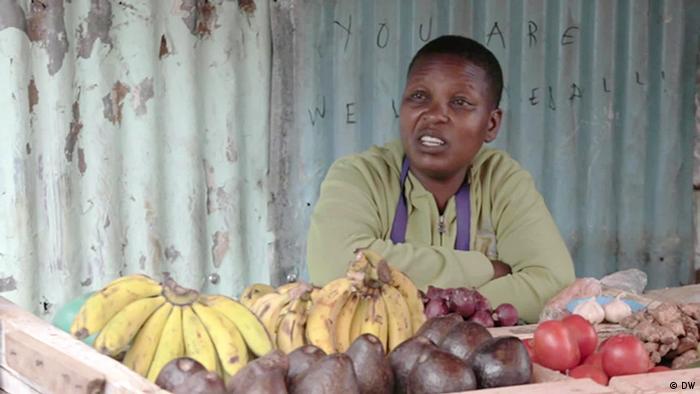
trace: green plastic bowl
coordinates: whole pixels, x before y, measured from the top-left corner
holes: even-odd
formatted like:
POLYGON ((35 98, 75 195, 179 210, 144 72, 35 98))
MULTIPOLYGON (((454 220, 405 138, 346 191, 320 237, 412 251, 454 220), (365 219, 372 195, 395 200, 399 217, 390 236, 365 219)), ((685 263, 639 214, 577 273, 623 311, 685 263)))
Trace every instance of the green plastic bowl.
MULTIPOLYGON (((81 307, 94 292, 90 292, 71 300, 59 308, 51 323, 58 328, 70 334, 70 328, 81 307)), ((82 340, 91 347, 97 334, 94 334, 82 340)))

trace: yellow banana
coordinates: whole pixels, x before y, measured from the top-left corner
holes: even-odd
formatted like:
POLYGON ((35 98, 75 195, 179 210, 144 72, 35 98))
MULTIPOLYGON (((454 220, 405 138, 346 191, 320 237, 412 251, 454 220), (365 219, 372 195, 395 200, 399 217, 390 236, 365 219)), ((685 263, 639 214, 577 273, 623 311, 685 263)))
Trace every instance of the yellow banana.
POLYGON ((316 300, 309 313, 306 326, 306 337, 308 342, 324 350, 328 355, 337 352, 337 348, 335 342, 335 322, 341 309, 351 294, 353 287, 352 283, 348 278, 344 277, 330 282, 321 289, 316 300))
POLYGON ((406 275, 399 271, 392 268, 391 273, 392 278, 391 285, 397 289, 405 299, 411 315, 411 325, 413 333, 417 332, 418 330, 426 320, 423 303, 418 290, 410 279, 406 275))
POLYGON ((145 322, 153 313, 153 312, 165 302, 164 296, 157 296, 155 297, 143 298, 133 302, 122 309, 107 323, 95 339, 94 346, 100 352, 111 356, 115 356, 127 348, 145 322))
POLYGON ((123 360, 123 364, 143 376, 147 375, 166 322, 173 308, 172 304, 166 302, 158 308, 142 327, 135 338, 133 344, 127 352, 123 360))
POLYGON ((290 302, 289 307, 285 313, 281 315, 279 325, 276 330, 277 340, 277 348, 282 351, 288 354, 297 348, 305 345, 304 331, 307 313, 307 301, 301 298, 298 298, 290 302))
POLYGON ((359 294, 353 293, 344 304, 336 320, 335 327, 335 339, 338 352, 346 352, 350 345, 354 339, 350 339, 351 333, 351 327, 360 299, 359 294))
POLYGON ((82 339, 102 330, 107 323, 119 312, 125 307, 135 301, 144 298, 152 297, 158 295, 162 292, 162 288, 160 284, 148 278, 138 275, 132 275, 127 278, 123 278, 117 279, 118 283, 109 285, 93 295, 84 303, 73 322, 70 330, 72 335, 80 339, 82 339))
POLYGON ((388 329, 386 307, 382 298, 379 294, 375 293, 368 298, 367 306, 365 310, 365 315, 360 330, 360 335, 367 333, 368 334, 372 334, 380 340, 384 346, 385 353, 386 353, 388 329))
POLYGON ((267 284, 255 283, 245 288, 240 297, 238 301, 247 307, 251 308, 254 302, 262 296, 266 294, 271 293, 275 291, 274 287, 267 284))
POLYGON ((172 311, 166 322, 152 362, 147 377, 150 381, 154 382, 163 367, 169 362, 174 359, 185 355, 185 348, 183 335, 182 316, 182 306, 174 306, 172 311))
POLYGON ((254 355, 260 357, 272 351, 274 346, 268 331, 255 314, 239 302, 227 297, 218 295, 212 296, 201 296, 200 301, 203 305, 210 306, 235 324, 246 343, 248 347, 254 355))
POLYGON ((354 340, 362 334, 362 329, 364 321, 369 312, 370 300, 368 296, 362 294, 359 301, 354 315, 350 326, 349 337, 349 344, 351 345, 354 340))
POLYGON ((229 376, 235 375, 241 368, 247 364, 249 359, 247 346, 243 338, 233 322, 214 309, 198 302, 191 305, 195 312, 206 328, 211 338, 216 350, 221 368, 224 373, 229 376))
POLYGON ((182 306, 182 315, 183 335, 185 346, 185 352, 186 356, 190 357, 200 362, 208 371, 217 372, 217 353, 215 347, 209 334, 203 323, 193 310, 191 306, 182 306))
POLYGON ((388 338, 388 351, 392 350, 397 346, 412 336, 411 315, 407 303, 399 291, 390 285, 384 284, 382 287, 382 297, 387 310, 388 338))
MULTIPOLYGON (((418 290, 415 285, 404 273, 388 264, 386 260, 376 252, 369 249, 363 249, 361 252, 369 261, 371 265, 376 267, 379 272, 384 268, 380 265, 386 265, 389 269, 390 277, 387 283, 398 289, 406 301, 411 314, 412 332, 415 333, 425 321, 424 309, 421 297, 418 290)), ((380 272, 379 277, 383 277, 380 272)))
POLYGON ((270 334, 271 339, 273 343, 276 343, 276 330, 282 309, 290 302, 290 297, 288 293, 283 294, 277 293, 271 293, 263 296, 255 302, 253 311, 258 317, 270 334))

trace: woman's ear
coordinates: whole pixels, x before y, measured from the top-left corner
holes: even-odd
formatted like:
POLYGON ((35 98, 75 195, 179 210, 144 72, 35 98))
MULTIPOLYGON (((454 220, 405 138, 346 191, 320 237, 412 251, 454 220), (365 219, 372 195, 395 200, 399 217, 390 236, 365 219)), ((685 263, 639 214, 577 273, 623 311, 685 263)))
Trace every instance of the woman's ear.
POLYGON ((499 108, 495 108, 497 109, 492 110, 489 118, 488 126, 485 137, 484 142, 490 143, 497 137, 500 127, 502 116, 502 110, 499 108))

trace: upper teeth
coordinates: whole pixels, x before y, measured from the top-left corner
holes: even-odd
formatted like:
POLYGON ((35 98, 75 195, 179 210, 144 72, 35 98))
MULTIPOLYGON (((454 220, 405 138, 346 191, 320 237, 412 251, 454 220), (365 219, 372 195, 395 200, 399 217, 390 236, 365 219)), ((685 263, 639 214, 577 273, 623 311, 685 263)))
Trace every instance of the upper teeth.
POLYGON ((424 145, 433 146, 438 146, 444 144, 445 142, 441 139, 429 136, 422 136, 420 140, 424 145))

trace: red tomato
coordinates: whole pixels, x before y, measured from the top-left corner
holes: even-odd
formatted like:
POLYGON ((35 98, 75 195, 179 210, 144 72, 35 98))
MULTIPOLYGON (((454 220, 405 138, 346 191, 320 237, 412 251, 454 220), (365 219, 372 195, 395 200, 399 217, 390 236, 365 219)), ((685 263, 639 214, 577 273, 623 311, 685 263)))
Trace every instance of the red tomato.
POLYGON ((528 352, 530 358, 532 362, 537 362, 536 357, 536 355, 534 349, 534 340, 533 338, 529 338, 522 341, 526 348, 528 352))
POLYGON ((602 352, 598 351, 597 351, 587 357, 582 364, 583 365, 591 365, 596 367, 602 370, 603 369, 602 364, 602 352))
POLYGON ((670 371, 671 369, 671 368, 664 366, 659 365, 652 368, 648 371, 649 373, 658 372, 670 371))
POLYGON ((598 343, 598 337, 593 325, 580 315, 574 314, 561 319, 563 324, 572 332, 578 343, 581 359, 584 359, 595 351, 598 343))
POLYGON ((602 385, 608 385, 609 377, 605 374, 603 370, 593 365, 582 364, 569 371, 569 376, 573 378, 579 379, 584 378, 590 378, 596 382, 602 385))
POLYGON ((619 334, 608 339, 602 351, 602 363, 604 372, 611 377, 625 375, 642 373, 648 371, 650 363, 649 356, 642 343, 636 336, 628 334, 619 334))
POLYGON ((539 324, 534 333, 534 349, 539 364, 546 367, 554 370, 563 371, 575 367, 580 362, 580 354, 578 344, 576 340, 571 333, 561 321, 550 320, 539 324))

